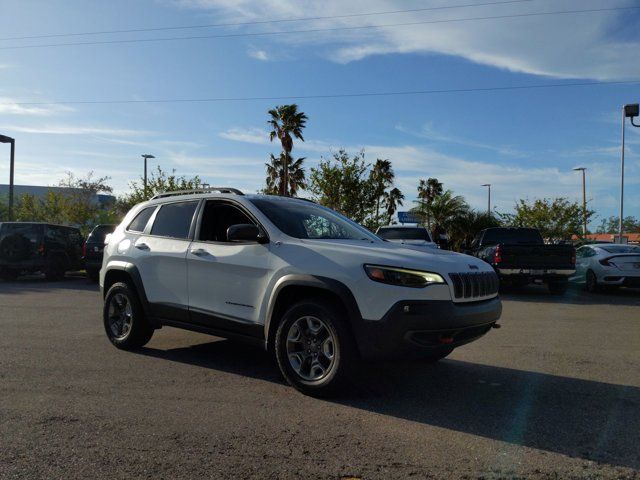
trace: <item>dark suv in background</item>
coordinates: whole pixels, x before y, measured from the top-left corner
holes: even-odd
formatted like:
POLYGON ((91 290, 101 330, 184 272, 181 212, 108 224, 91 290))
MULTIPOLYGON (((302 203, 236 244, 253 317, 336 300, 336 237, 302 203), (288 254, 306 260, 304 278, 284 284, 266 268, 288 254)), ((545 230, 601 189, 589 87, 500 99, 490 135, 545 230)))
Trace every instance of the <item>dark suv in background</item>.
POLYGON ((98 281, 103 258, 103 253, 106 236, 114 231, 116 225, 108 224, 102 224, 95 227, 88 236, 84 245, 82 254, 86 272, 89 279, 94 282, 98 281))
POLYGON ((48 280, 58 280, 62 278, 66 271, 75 270, 82 268, 82 249, 83 241, 81 233, 77 228, 36 222, 1 222, 0 227, 0 277, 6 280, 12 280, 25 273, 43 272, 48 280))

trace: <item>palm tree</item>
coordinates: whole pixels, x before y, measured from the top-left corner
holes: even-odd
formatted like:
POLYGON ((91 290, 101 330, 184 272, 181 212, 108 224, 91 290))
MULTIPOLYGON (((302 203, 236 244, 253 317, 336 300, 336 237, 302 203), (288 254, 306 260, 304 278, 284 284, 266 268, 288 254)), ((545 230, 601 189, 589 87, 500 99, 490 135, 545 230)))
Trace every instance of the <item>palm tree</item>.
MULTIPOLYGON (((308 117, 302 112, 298 112, 298 108, 296 104, 278 106, 274 109, 269 110, 270 119, 267 123, 271 126, 270 141, 273 141, 276 137, 280 140, 284 156, 283 171, 285 178, 289 173, 288 164, 291 159, 291 152, 293 148, 293 137, 297 138, 304 142, 302 132, 305 127, 308 117)), ((286 177, 281 184, 281 195, 288 196, 288 187, 289 181, 286 177)))
POLYGON ((427 208, 428 215, 433 221, 433 229, 434 235, 441 233, 449 232, 455 223, 455 220, 468 211, 469 207, 465 200, 462 196, 454 195, 451 190, 447 190, 435 198, 427 208))
POLYGON ((384 159, 377 159, 371 171, 371 181, 373 188, 376 201, 375 222, 379 224, 379 215, 381 203, 385 197, 385 190, 392 185, 395 177, 392 167, 391 161, 384 159))
POLYGON ((387 225, 391 223, 391 219, 395 212, 397 211, 398 207, 403 205, 403 201, 405 198, 401 191, 395 187, 388 192, 384 194, 385 198, 387 221, 387 225))
POLYGON ((427 228, 431 230, 431 216, 429 213, 429 207, 437 197, 443 194, 443 184, 435 178, 429 178, 425 181, 424 179, 420 179, 418 189, 418 194, 419 202, 422 208, 420 210, 421 215, 426 218, 427 228))
POLYGON ((449 230, 450 238, 450 243, 454 249, 459 249, 463 243, 470 244, 477 233, 486 228, 497 227, 501 225, 501 221, 492 214, 485 211, 467 210, 455 218, 451 225, 449 230))
POLYGON ((278 158, 270 153, 270 162, 265 164, 267 172, 265 193, 275 195, 280 194, 284 189, 284 178, 288 180, 287 190, 291 196, 296 196, 299 190, 306 188, 306 180, 303 165, 305 157, 303 157, 291 162, 286 162, 284 151, 278 158), (288 171, 284 173, 285 163, 288 171))

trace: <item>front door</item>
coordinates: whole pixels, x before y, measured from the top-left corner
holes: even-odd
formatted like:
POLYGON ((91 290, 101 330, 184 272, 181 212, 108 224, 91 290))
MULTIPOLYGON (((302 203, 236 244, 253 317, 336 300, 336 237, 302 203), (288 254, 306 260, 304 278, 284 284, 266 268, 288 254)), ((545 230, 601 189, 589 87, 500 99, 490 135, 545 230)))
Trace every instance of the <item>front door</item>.
POLYGON ((230 242, 227 238, 227 230, 231 225, 242 224, 256 224, 256 222, 241 206, 227 200, 208 200, 204 205, 199 226, 196 230, 197 238, 192 242, 187 256, 190 317, 193 322, 228 332, 259 337, 263 335, 262 321, 259 317, 260 304, 270 277, 270 260, 269 245, 255 242, 230 242))

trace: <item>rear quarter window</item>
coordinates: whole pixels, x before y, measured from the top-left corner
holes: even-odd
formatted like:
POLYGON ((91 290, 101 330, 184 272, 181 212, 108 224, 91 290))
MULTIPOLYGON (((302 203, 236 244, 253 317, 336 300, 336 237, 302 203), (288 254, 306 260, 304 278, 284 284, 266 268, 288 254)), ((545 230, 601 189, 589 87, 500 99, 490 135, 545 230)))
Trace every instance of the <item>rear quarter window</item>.
POLYGON ((127 230, 134 232, 143 232, 149 220, 156 208, 155 206, 145 208, 139 212, 129 224, 127 230))

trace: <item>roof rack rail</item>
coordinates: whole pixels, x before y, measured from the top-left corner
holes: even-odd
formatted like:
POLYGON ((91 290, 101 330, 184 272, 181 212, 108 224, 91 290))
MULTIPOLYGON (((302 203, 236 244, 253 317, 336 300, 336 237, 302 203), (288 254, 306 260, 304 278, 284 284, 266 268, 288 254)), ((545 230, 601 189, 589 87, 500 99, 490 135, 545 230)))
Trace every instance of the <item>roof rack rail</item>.
POLYGON ((244 195, 243 192, 235 188, 229 187, 205 187, 203 188, 199 188, 188 190, 180 190, 176 191, 164 192, 157 194, 152 197, 152 200, 162 198, 174 196, 191 194, 212 192, 227 193, 238 195, 244 195))

